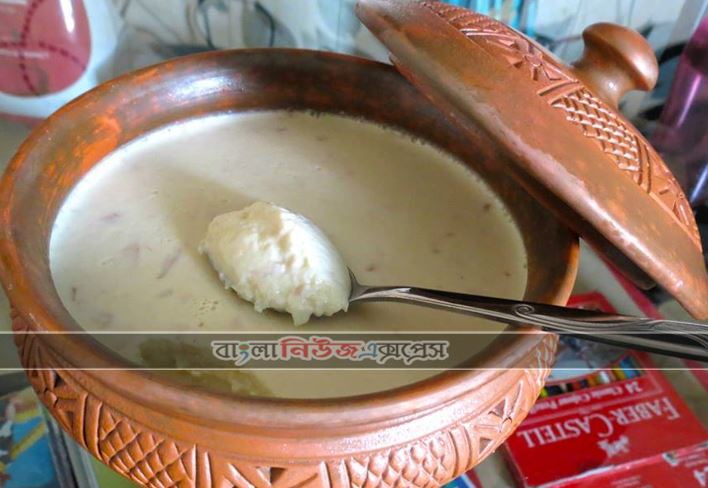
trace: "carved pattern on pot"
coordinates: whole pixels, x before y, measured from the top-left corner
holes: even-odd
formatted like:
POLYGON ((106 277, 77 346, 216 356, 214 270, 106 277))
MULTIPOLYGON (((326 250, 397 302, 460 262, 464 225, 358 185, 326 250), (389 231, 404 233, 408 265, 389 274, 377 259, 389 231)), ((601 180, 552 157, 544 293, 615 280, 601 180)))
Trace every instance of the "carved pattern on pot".
POLYGON ((357 455, 299 464, 265 466, 219 452, 210 452, 201 446, 178 441, 150 429, 107 405, 82 387, 66 370, 60 370, 62 363, 52 352, 42 345, 38 335, 22 333, 30 330, 28 323, 13 311, 13 328, 21 359, 33 388, 60 425, 94 456, 116 471, 144 486, 159 488, 166 487, 253 487, 282 488, 300 486, 319 488, 419 486, 436 487, 461 474, 491 454, 513 431, 529 412, 546 378, 557 347, 557 335, 546 334, 515 387, 481 416, 476 415, 439 432, 397 447, 357 455))
POLYGON ((566 119, 582 131, 583 135, 593 140, 615 165, 629 176, 665 210, 670 212, 696 245, 700 247, 700 239, 697 226, 693 220, 690 206, 682 190, 664 163, 645 139, 611 108, 592 93, 551 56, 545 53, 541 48, 501 22, 459 7, 454 7, 438 2, 426 1, 422 4, 432 11, 481 47, 503 58, 513 66, 525 72, 527 77, 537 84, 536 93, 549 103, 552 107, 564 111, 566 119))

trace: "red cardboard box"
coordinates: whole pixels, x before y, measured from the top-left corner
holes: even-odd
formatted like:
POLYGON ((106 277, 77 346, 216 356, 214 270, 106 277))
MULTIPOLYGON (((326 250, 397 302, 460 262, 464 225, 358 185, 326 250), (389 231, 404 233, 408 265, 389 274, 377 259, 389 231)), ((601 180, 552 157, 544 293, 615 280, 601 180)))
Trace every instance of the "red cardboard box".
MULTIPOLYGON (((528 417, 508 440, 505 446, 508 462, 520 487, 574 488, 602 486, 614 488, 675 487, 708 487, 707 432, 660 371, 654 369, 647 355, 619 350, 577 341, 565 346, 565 364, 582 365, 583 347, 593 348, 587 355, 599 361, 614 357, 600 368, 590 367, 581 372, 571 369, 557 375, 557 368, 528 417)), ((575 298, 574 305, 614 310, 598 292, 575 298)))

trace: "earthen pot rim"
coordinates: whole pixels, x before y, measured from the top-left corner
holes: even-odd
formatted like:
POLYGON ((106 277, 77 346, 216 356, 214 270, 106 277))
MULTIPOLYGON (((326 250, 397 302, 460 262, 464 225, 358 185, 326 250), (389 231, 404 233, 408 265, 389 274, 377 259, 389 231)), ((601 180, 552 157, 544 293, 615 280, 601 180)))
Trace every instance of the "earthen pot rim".
MULTIPOLYGON (((464 393, 484 384, 530 355, 546 334, 532 332, 523 335, 501 336, 485 349, 476 363, 477 367, 487 369, 446 371, 419 382, 393 389, 358 396, 311 399, 244 397, 190 387, 148 371, 121 369, 84 371, 105 388, 152 408, 173 411, 179 406, 180 415, 203 422, 230 423, 250 426, 287 427, 315 426, 320 430, 364 421, 369 424, 400 418, 403 411, 408 416, 431 411, 448 404, 464 393), (135 389, 136 383, 144 387, 135 389)), ((394 68, 386 64, 344 54, 297 49, 260 48, 208 52, 175 59, 120 76, 93 89, 61 108, 36 128, 23 143, 11 161, 0 182, 0 277, 14 310, 36 331, 66 331, 79 329, 77 322, 60 323, 43 303, 41 293, 27 276, 27 264, 19 258, 12 213, 12 199, 15 194, 16 176, 22 171, 28 156, 42 139, 52 135, 58 127, 73 117, 80 117, 84 108, 105 97, 127 88, 137 80, 160 75, 159 71, 169 68, 171 73, 184 71, 202 63, 214 63, 234 57, 256 57, 260 54, 307 60, 316 58, 328 63, 353 63, 373 72, 395 72, 394 68)), ((100 364, 107 368, 123 368, 129 362, 86 334, 60 336, 51 347, 67 368, 78 368, 88 357, 93 365, 100 364)), ((552 287, 535 294, 526 289, 525 298, 564 305, 574 284, 578 261, 577 237, 568 232, 561 247, 566 254, 548 258, 564 261, 565 268, 552 287)), ((50 300, 60 301, 55 291, 50 300)))

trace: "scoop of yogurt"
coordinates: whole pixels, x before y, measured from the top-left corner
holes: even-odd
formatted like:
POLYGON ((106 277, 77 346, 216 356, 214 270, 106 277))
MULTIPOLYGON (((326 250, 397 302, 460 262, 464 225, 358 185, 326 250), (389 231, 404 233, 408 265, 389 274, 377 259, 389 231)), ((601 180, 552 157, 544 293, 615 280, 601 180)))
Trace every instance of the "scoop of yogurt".
POLYGON ((214 217, 208 227, 206 236, 199 246, 199 251, 207 256, 227 289, 231 288, 242 298, 254 304, 255 309, 259 312, 269 308, 291 314, 295 325, 303 325, 313 316, 328 316, 348 308, 351 285, 348 269, 339 253, 323 232, 305 217, 271 203, 257 202, 243 209, 214 217))

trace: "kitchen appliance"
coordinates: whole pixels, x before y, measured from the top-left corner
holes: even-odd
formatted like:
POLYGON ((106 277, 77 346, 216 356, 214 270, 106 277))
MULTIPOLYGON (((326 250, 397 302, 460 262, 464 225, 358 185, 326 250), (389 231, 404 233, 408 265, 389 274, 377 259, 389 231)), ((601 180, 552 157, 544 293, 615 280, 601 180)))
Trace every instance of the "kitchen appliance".
POLYGON ((119 18, 110 0, 0 0, 0 114, 37 119, 44 118, 72 99, 110 77, 112 54, 116 46, 120 23, 119 18))

